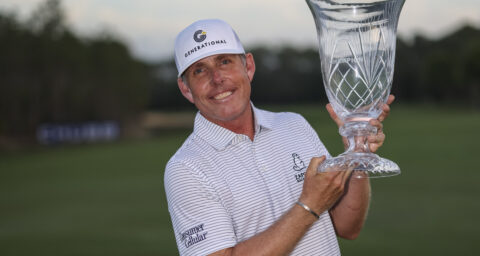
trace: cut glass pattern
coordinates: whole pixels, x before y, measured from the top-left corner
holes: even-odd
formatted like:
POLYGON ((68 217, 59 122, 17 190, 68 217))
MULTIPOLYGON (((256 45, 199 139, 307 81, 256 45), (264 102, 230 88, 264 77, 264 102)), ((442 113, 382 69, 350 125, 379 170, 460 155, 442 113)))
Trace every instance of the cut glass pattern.
POLYGON ((335 159, 327 160, 324 165, 324 170, 326 165, 354 165, 356 171, 363 171, 372 176, 390 176, 384 173, 393 173, 397 174, 401 171, 395 163, 368 152, 368 141, 361 142, 351 139, 355 136, 362 136, 366 138, 369 134, 376 133, 376 129, 368 124, 368 120, 378 118, 382 111, 382 106, 388 98, 392 86, 396 41, 396 32, 399 16, 404 0, 307 0, 315 20, 319 42, 319 51, 321 62, 321 67, 325 89, 329 100, 335 112, 346 125, 340 129, 340 133, 351 141, 350 148, 344 153, 335 159))

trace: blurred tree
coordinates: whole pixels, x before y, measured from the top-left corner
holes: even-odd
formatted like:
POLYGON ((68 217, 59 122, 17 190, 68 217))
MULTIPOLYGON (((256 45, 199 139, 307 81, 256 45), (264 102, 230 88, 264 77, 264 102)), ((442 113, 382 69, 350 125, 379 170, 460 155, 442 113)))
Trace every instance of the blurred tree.
POLYGON ((296 102, 326 102, 326 95, 324 90, 320 68, 320 62, 318 52, 312 49, 298 49, 290 47, 285 47, 278 49, 271 49, 263 48, 251 49, 255 58, 257 69, 252 85, 252 98, 257 102, 264 102, 282 104, 296 102))
POLYGON ((0 13, 0 117, 0 137, 33 139, 38 125, 47 122, 59 123, 113 120, 124 124, 143 110, 148 102, 149 86, 151 79, 149 66, 131 57, 127 47, 112 35, 104 34, 89 39, 77 37, 65 24, 64 13, 58 0, 47 0, 34 11, 26 23, 19 22, 14 14, 0 13))
POLYGON ((48 36, 62 35, 67 29, 65 25, 65 21, 64 12, 61 7, 60 0, 47 0, 40 4, 37 8, 32 14, 26 25, 34 32, 48 36))
POLYGON ((465 65, 465 71, 463 79, 464 79, 463 84, 467 87, 466 94, 469 95, 469 103, 472 108, 480 109, 480 39, 478 39, 473 42, 467 47, 465 65))
POLYGON ((149 109, 175 110, 180 108, 193 110, 194 109, 193 105, 184 98, 181 94, 178 88, 177 83, 177 71, 176 66, 173 59, 165 61, 153 65, 153 69, 152 75, 154 82, 150 96, 149 109))
POLYGON ((419 85, 419 76, 418 74, 419 66, 421 63, 420 57, 416 54, 408 44, 400 38, 398 38, 397 43, 395 63, 394 74, 392 88, 392 93, 396 95, 400 99, 407 101, 415 101, 421 99, 422 95, 424 95, 423 89, 419 85))
MULTIPOLYGON (((60 123, 99 120, 116 120, 124 124, 146 109, 176 109, 193 107, 180 93, 176 84, 176 68, 172 58, 155 64, 147 64, 133 58, 125 45, 108 32, 88 38, 76 36, 67 26, 60 0, 47 0, 38 6, 26 22, 20 22, 15 13, 0 12, 0 145, 2 138, 34 138, 36 129, 39 124, 50 122, 60 123)), ((392 90, 402 101, 412 101, 453 102, 480 108, 480 30, 470 26, 466 26, 453 33, 437 40, 431 40, 418 35, 410 44, 398 38, 394 80, 392 90)), ((280 48, 256 47, 251 49, 256 62, 257 69, 252 85, 252 99, 257 103, 272 103, 279 104, 305 102, 326 102, 318 53, 314 48, 303 49, 285 46, 280 48)))
MULTIPOLYGON (((465 26, 454 33, 438 40, 431 40, 417 35, 410 44, 398 37, 394 76, 392 91, 399 100, 411 102, 425 101, 443 103, 450 102, 479 108, 480 102, 480 31, 470 26, 465 26)), ((252 83, 252 99, 258 103, 270 103, 279 104, 303 102, 327 102, 323 84, 318 53, 314 48, 300 49, 286 46, 281 48, 254 47, 250 51, 254 56, 256 64, 256 73, 252 83)), ((176 69, 173 60, 169 60, 154 65, 156 71, 154 90, 151 100, 150 107, 156 109, 163 109, 189 106, 188 102, 184 100, 178 90, 176 83, 176 69)))
POLYGON ((464 27, 440 40, 436 41, 431 41, 418 37, 414 45, 414 49, 423 60, 419 70, 420 82, 420 86, 426 88, 426 93, 425 97, 431 98, 437 102, 448 102, 459 103, 464 105, 479 106, 474 102, 479 102, 480 80, 479 66, 480 60, 478 54, 480 50, 480 31, 470 26, 464 26, 464 27))

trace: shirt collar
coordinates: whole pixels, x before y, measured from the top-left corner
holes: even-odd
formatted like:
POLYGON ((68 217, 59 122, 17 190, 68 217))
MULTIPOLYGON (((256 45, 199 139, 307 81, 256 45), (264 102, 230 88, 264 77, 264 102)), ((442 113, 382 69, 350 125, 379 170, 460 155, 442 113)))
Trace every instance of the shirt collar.
POLYGON ((258 134, 263 131, 267 130, 271 130, 273 126, 270 118, 267 117, 267 113, 265 111, 258 109, 251 103, 251 104, 254 114, 255 130, 256 134, 258 134))
MULTIPOLYGON (((241 134, 237 134, 229 130, 211 122, 201 115, 200 112, 197 112, 194 123, 194 133, 216 149, 219 150, 223 150, 234 141, 239 141, 238 137, 247 137, 241 134)), ((267 118, 264 111, 258 109, 251 103, 253 111, 254 116, 255 134, 256 136, 261 133, 272 129, 271 119, 267 118)))

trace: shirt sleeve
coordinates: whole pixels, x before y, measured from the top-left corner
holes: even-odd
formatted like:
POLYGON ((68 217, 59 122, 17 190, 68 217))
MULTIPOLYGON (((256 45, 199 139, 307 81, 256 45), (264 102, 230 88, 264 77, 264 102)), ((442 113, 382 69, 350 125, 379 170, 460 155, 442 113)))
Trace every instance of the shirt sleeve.
POLYGON ((233 247, 237 243, 230 217, 220 201, 215 190, 211 185, 206 177, 201 172, 190 167, 183 163, 173 162, 167 164, 165 175, 165 187, 169 210, 173 226, 175 237, 180 255, 207 255, 226 248, 233 247))

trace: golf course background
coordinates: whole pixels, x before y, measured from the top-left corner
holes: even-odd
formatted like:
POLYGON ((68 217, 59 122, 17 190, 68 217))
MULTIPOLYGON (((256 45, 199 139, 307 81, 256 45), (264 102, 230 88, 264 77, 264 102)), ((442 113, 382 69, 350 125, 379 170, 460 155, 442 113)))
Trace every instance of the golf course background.
MULTIPOLYGON (((0 255, 178 255, 163 188, 163 175, 165 164, 192 129, 169 129, 157 131, 155 136, 139 140, 127 140, 111 143, 45 147, 9 152, 0 152, 0 255)), ((369 217, 359 238, 354 241, 339 240, 343 255, 477 255, 480 203, 479 149, 480 113, 458 107, 423 105, 409 105, 396 102, 392 107, 391 115, 385 122, 386 143, 379 151, 380 155, 398 163, 402 170, 401 176, 372 180, 373 191, 369 217)), ((336 128, 322 105, 292 105, 288 106, 259 106, 274 111, 292 111, 301 113, 309 120, 333 155, 342 153, 341 141, 336 128)))
MULTIPOLYGON (((192 130, 194 108, 177 89, 177 72, 172 50, 171 57, 148 61, 135 56, 129 46, 128 35, 117 34, 116 29, 121 23, 102 29, 102 24, 95 24, 95 31, 85 34, 72 27, 71 16, 82 8, 72 11, 65 6, 80 2, 87 6, 100 1, 25 0, 15 2, 39 2, 31 11, 10 9, 2 2, 0 12, 0 256, 47 255, 178 255, 163 189, 164 165, 192 130), (107 124, 109 138, 116 141, 93 143, 95 127, 107 124), (53 132, 69 142, 49 137, 49 129, 54 127, 68 131, 53 132)), ((417 31, 408 38, 397 37, 395 65, 392 92, 398 99, 392 106, 392 115, 385 121, 386 142, 378 154, 397 162, 403 171, 400 176, 372 180, 373 192, 369 216, 360 237, 354 241, 339 240, 343 255, 478 255, 477 250, 480 209, 479 163, 480 121, 480 24, 465 22, 434 38, 417 31)), ((244 45, 255 57, 256 68, 251 97, 256 106, 274 111, 291 111, 301 113, 311 122, 332 155, 342 153, 343 147, 335 125, 320 102, 327 103, 316 44, 302 46, 286 42, 244 45)), ((151 27, 161 24, 161 19, 154 18, 143 25, 146 17, 128 19, 128 23, 151 27)), ((122 8, 129 18, 140 5, 150 9, 150 4, 129 1, 134 8, 122 8)), ((180 31, 180 18, 165 25, 170 29, 180 31)), ((141 41, 161 51, 161 45, 145 37, 141 41)), ((160 27, 157 34, 168 41, 168 31, 160 27)), ((106 14, 116 18, 114 5, 109 5, 106 14)), ((455 10, 469 1, 458 1, 451 4, 455 10)), ((412 5, 428 5, 421 1, 406 1, 412 5)), ((255 25, 252 19, 242 19, 242 23, 255 25)), ((128 1, 114 1, 125 7, 128 1)), ((292 37, 287 29, 282 35, 292 37)))

